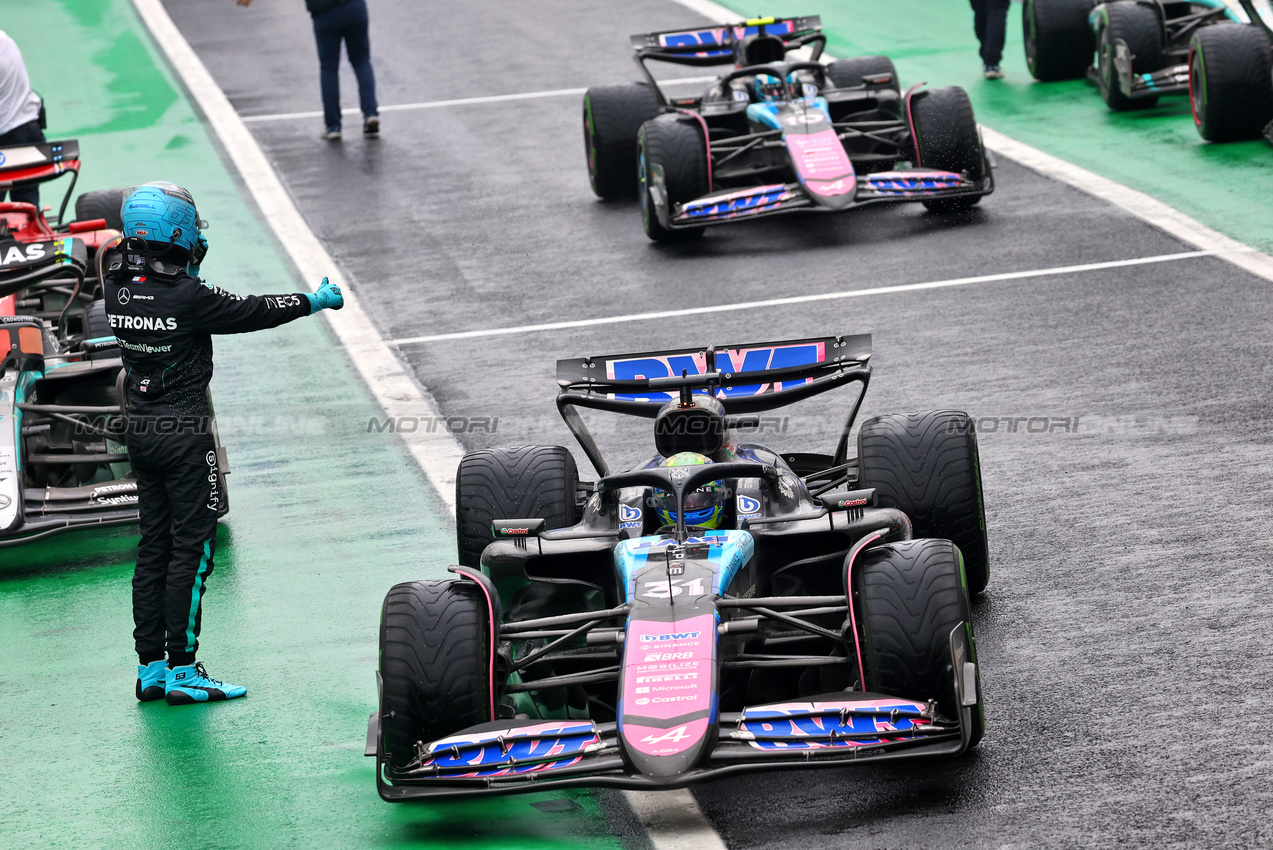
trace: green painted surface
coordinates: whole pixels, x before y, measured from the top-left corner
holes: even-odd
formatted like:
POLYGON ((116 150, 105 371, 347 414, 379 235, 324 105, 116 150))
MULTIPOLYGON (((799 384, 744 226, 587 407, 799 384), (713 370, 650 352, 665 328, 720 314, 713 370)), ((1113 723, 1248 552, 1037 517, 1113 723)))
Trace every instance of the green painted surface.
POLYGON ((1012 4, 1003 65, 1007 78, 999 81, 983 80, 970 4, 964 0, 725 0, 724 5, 747 15, 821 14, 829 39, 828 52, 839 57, 883 53, 894 58, 903 87, 926 81, 932 86, 959 85, 969 90, 980 122, 1018 140, 1158 198, 1212 228, 1267 253, 1273 250, 1273 147, 1266 140, 1217 145, 1204 142, 1193 127, 1187 96, 1164 97, 1154 109, 1131 113, 1109 112, 1095 87, 1084 81, 1039 84, 1027 72, 1022 44, 1021 4, 1012 4))
MULTIPOLYGON (((391 437, 365 432, 374 403, 323 320, 302 320, 273 332, 219 339, 214 395, 230 460, 231 515, 220 529, 215 569, 208 580, 200 657, 213 675, 248 686, 247 698, 217 705, 178 707, 135 703, 130 603, 134 529, 69 535, 23 548, 0 550, 0 826, 0 845, 8 847, 316 847, 431 846, 517 847, 614 846, 592 795, 533 795, 462 804, 390 806, 376 796, 372 763, 362 756, 366 720, 376 701, 374 674, 379 604, 394 581, 442 576, 455 551, 442 507, 408 455, 391 437), (532 807, 550 798, 559 814, 532 807)), ((295 291, 302 286, 274 246, 125 0, 6 1, 2 25, 24 49, 33 83, 48 99, 51 137, 79 137, 85 166, 80 188, 104 188, 162 178, 191 187, 210 226, 211 253, 202 268, 210 281, 235 291, 295 291)))

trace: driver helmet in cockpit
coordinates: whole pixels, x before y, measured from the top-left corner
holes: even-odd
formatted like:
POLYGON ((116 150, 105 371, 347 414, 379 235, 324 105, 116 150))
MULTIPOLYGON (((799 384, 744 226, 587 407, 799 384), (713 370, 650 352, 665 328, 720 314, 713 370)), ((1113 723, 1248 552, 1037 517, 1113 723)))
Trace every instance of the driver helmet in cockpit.
MULTIPOLYGON (((724 518, 727 493, 722 481, 709 482, 687 494, 684 501, 686 526, 713 529, 718 529, 724 518)), ((678 516, 675 494, 655 487, 653 495, 654 507, 663 524, 667 526, 676 525, 678 516)), ((692 452, 682 452, 662 460, 661 467, 681 467, 711 464, 712 460, 704 455, 692 452)))

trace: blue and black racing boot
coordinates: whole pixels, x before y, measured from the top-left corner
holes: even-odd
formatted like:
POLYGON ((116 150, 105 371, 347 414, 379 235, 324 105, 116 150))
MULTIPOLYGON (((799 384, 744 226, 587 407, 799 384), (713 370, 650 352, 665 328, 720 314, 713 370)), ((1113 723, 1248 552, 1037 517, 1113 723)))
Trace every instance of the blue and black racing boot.
POLYGON ((166 661, 161 659, 145 665, 138 665, 138 675, 136 685, 136 698, 142 702, 158 700, 165 696, 166 661))
POLYGON ((165 699, 169 705, 181 705, 225 700, 241 697, 246 694, 246 688, 229 684, 209 677, 202 663, 195 664, 166 669, 165 684, 166 688, 165 699))

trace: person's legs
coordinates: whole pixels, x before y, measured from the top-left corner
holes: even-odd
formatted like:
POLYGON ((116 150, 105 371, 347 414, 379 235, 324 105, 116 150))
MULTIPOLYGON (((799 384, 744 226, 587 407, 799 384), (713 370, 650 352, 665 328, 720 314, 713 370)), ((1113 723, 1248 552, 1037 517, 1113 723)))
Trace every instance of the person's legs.
POLYGON ((165 629, 164 606, 168 568, 172 553, 171 515, 163 475, 149 468, 149 459, 140 443, 144 440, 139 434, 130 437, 130 463, 137 479, 141 535, 132 586, 133 591, 134 639, 139 662, 143 666, 165 657, 165 629))
POLYGON ((324 113, 324 126, 327 130, 340 129, 341 119, 338 71, 342 36, 341 29, 332 25, 338 22, 332 19, 342 8, 338 7, 315 17, 313 23, 320 64, 320 83, 324 113))
POLYGON ((165 593, 165 615, 168 657, 172 667, 194 664, 201 622, 201 609, 207 580, 213 570, 217 516, 215 492, 217 467, 215 447, 210 435, 175 435, 166 439, 168 495, 172 517, 172 554, 168 569, 165 593))
POLYGON ((361 111, 365 119, 378 116, 378 106, 375 94, 374 72, 371 65, 368 29, 368 17, 365 0, 350 0, 343 8, 347 10, 346 15, 346 25, 343 32, 347 54, 358 81, 361 111))
MULTIPOLYGON (((32 121, 14 128, 6 133, 0 135, 0 147, 11 145, 41 143, 45 141, 44 135, 37 121, 32 121)), ((38 183, 28 186, 11 189, 9 193, 10 199, 14 202, 30 203, 39 208, 39 192, 38 183)), ((0 191, 0 201, 5 200, 5 192, 0 191)))
POLYGON ((1010 6, 1010 0, 981 0, 985 7, 985 22, 981 56, 986 65, 997 66, 1001 63, 1006 34, 1006 20, 1010 6))

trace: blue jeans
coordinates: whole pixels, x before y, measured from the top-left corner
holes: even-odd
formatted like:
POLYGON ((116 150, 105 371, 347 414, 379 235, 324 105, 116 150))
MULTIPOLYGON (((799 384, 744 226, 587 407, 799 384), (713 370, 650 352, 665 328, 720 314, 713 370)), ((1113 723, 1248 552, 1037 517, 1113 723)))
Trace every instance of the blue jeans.
POLYGON ((327 128, 341 128, 341 119, 338 70, 340 58, 340 44, 344 41, 348 57, 358 81, 361 110, 365 118, 378 115, 373 71, 371 66, 368 30, 368 14, 365 0, 346 0, 348 1, 314 17, 313 22, 319 57, 321 87, 324 110, 324 123, 327 128))
MULTIPOLYGON (((37 121, 31 121, 0 135, 0 147, 36 143, 42 143, 46 141, 37 121)), ((32 184, 27 186, 11 189, 8 194, 13 202, 22 202, 34 204, 38 209, 39 205, 39 189, 38 184, 32 184)), ((5 199, 5 192, 0 190, 0 202, 5 199)))

